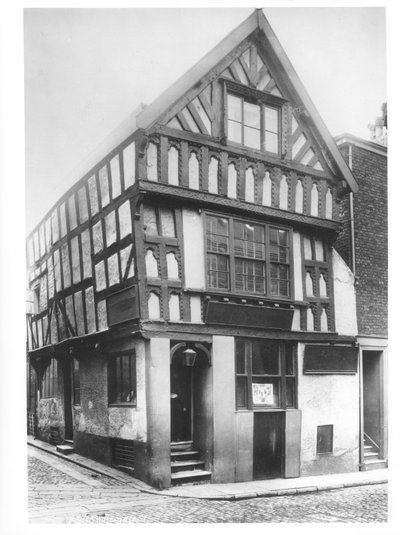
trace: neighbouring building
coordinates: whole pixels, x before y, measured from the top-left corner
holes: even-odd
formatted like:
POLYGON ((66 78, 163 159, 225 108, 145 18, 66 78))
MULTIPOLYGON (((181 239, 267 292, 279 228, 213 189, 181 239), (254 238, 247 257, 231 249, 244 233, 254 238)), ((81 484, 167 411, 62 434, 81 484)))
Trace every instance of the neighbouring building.
POLYGON ((130 116, 63 196, 27 238, 31 308, 28 317, 28 344, 29 374, 33 379, 28 395, 36 436, 108 464, 130 468, 136 476, 158 487, 199 479, 224 482, 353 471, 359 469, 361 444, 356 302, 353 272, 334 247, 339 232, 341 201, 357 191, 357 182, 315 108, 261 10, 257 10, 151 105, 130 116))
POLYGON ((341 206, 343 225, 335 246, 355 275, 356 283, 356 303, 358 330, 357 342, 359 346, 360 392, 360 433, 364 438, 365 445, 360 451, 360 460, 361 468, 382 467, 387 463, 388 449, 387 370, 388 322, 387 314, 388 292, 388 245, 387 150, 387 124, 386 103, 382 107, 382 116, 377 118, 374 126, 370 126, 372 142, 344 133, 336 139, 341 152, 358 183, 359 190, 356 195, 351 194, 342 199, 341 206))

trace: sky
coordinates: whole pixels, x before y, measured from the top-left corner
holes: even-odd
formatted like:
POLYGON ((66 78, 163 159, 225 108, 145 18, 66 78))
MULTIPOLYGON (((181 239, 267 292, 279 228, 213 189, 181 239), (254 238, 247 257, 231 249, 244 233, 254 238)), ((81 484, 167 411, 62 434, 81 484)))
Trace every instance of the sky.
MULTIPOLYGON (((142 102, 149 104, 250 14, 254 8, 121 9, 41 9, 25 9, 24 19, 25 51, 25 114, 26 228, 28 232, 34 227, 63 193, 78 179, 73 170, 127 116, 142 102)), ((368 139, 369 131, 367 127, 380 113, 381 104, 386 100, 385 9, 381 7, 264 8, 265 14, 332 135, 346 132, 368 139)))

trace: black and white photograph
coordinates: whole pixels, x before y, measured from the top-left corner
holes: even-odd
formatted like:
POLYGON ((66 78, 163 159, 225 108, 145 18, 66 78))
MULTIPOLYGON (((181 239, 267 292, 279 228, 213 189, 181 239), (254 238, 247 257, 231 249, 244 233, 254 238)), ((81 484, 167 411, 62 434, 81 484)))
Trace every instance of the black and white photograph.
POLYGON ((389 8, 384 2, 309 4, 284 1, 242 6, 62 5, 22 5, 18 12, 21 65, 17 104, 22 122, 17 156, 21 177, 3 176, 16 188, 1 224, 4 235, 13 231, 11 215, 20 218, 18 237, 10 242, 22 252, 13 266, 17 274, 18 344, 5 346, 2 357, 18 361, 16 372, 1 372, 4 399, 16 433, 5 431, 1 459, 6 466, 7 451, 20 441, 17 460, 24 465, 20 513, 33 533, 43 525, 71 524, 79 531, 84 524, 168 524, 254 524, 332 524, 353 533, 388 528, 388 463, 397 453, 388 443, 389 387, 388 300, 388 165, 387 26, 389 8), (19 191, 25 198, 25 209, 17 200, 19 191))

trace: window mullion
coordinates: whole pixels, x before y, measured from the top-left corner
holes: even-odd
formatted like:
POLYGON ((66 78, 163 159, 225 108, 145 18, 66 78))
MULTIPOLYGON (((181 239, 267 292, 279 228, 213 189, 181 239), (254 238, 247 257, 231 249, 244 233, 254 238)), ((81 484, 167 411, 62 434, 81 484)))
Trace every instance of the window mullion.
POLYGON ((236 286, 235 281, 235 267, 234 244, 234 234, 233 221, 230 217, 228 220, 228 232, 229 254, 230 288, 231 292, 235 291, 236 286))

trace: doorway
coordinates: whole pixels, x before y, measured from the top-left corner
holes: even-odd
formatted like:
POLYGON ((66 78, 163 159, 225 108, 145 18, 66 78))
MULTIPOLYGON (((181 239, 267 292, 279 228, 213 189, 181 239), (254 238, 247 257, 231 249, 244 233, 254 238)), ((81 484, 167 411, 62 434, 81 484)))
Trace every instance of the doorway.
POLYGON ((64 436, 64 440, 73 440, 73 426, 72 403, 72 374, 71 361, 67 358, 64 363, 64 371, 63 375, 64 383, 64 421, 65 425, 64 436))
POLYGON ((382 351, 363 350, 363 357, 363 427, 364 433, 368 442, 373 444, 379 449, 379 453, 381 453, 383 438, 383 422, 382 369, 382 351))
POLYGON ((171 442, 184 442, 192 440, 192 408, 193 404, 192 397, 192 384, 193 380, 192 373, 192 368, 185 366, 178 361, 172 361, 171 368, 171 442))
POLYGON ((254 412, 254 434, 253 457, 253 479, 270 479, 282 477, 283 455, 284 439, 283 441, 284 421, 284 411, 279 412, 254 412))

